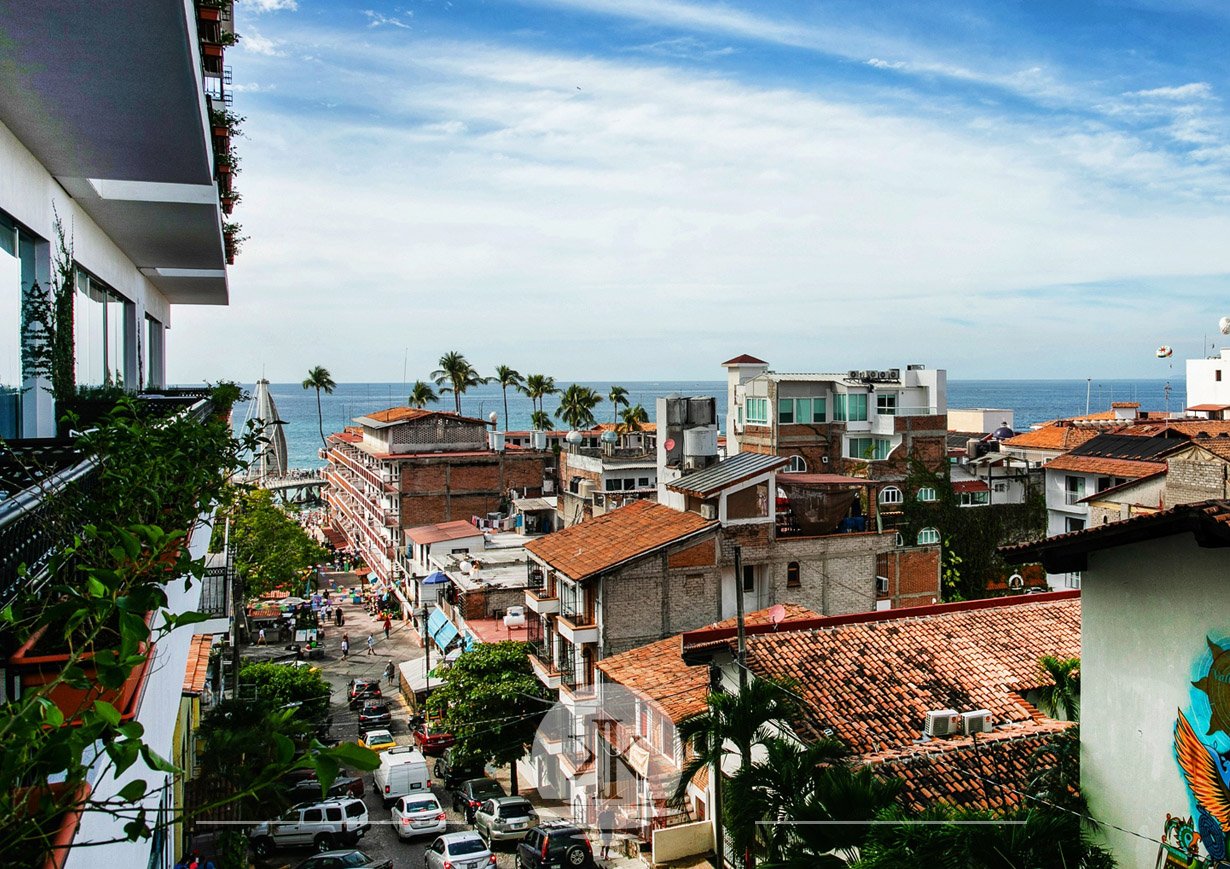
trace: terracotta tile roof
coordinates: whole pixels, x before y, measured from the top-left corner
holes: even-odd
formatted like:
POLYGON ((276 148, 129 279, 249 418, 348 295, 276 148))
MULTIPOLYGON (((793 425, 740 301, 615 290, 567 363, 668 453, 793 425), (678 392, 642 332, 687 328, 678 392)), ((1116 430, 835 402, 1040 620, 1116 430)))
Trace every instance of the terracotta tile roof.
POLYGON ((982 480, 959 480, 952 483, 953 492, 961 493, 984 492, 989 490, 988 484, 982 480))
POLYGON ((806 706, 795 727, 801 738, 819 739, 828 727, 858 755, 910 746, 920 737, 926 711, 939 709, 990 710, 997 726, 1032 722, 1036 713, 1017 695, 1049 681, 1037 662, 1044 656, 1074 657, 1080 654, 1080 596, 1056 593, 919 608, 919 616, 907 610, 819 620, 823 627, 766 633, 752 632, 747 639, 749 667, 760 675, 785 678, 797 684, 806 706))
POLYGON ((1138 402, 1129 402, 1122 401, 1118 402, 1111 402, 1111 409, 1122 408, 1138 408, 1142 405, 1138 402))
POLYGON ((719 526, 716 521, 706 520, 697 514, 679 511, 653 502, 641 500, 555 533, 534 540, 524 546, 526 550, 574 580, 584 579, 635 557, 643 555, 681 539, 719 526))
POLYGON ((723 366, 749 364, 763 364, 767 365, 769 363, 748 354, 741 354, 720 364, 723 366))
POLYGON ((422 545, 445 541, 481 536, 483 531, 466 520, 456 520, 448 522, 419 526, 408 529, 405 533, 407 538, 418 544, 422 545))
POLYGON ((1077 456, 1069 454, 1057 457, 1046 465, 1046 469, 1113 476, 1135 479, 1154 474, 1159 471, 1166 471, 1165 463, 1127 460, 1090 456, 1077 456))
POLYGON ((1011 564, 1040 562, 1053 574, 1087 569, 1087 553, 1185 533, 1194 533, 1202 546, 1230 546, 1230 501, 1209 500, 1175 506, 1169 509, 1053 536, 1042 540, 1002 547, 998 551, 1011 564))
POLYGON ((486 426, 489 421, 470 417, 461 416, 452 411, 430 410, 423 408, 415 408, 403 406, 398 406, 360 416, 354 421, 386 425, 406 422, 430 416, 442 416, 486 426))
MULTIPOLYGON (((596 431, 621 431, 623 424, 617 424, 604 422, 597 425, 596 431)), ((640 424, 639 431, 646 433, 652 433, 656 432, 656 422, 646 422, 640 424)))
POLYGON ((1106 421, 1118 419, 1113 410, 1104 411, 1070 417, 1068 419, 1072 421, 1106 421))
POLYGON ((977 747, 971 737, 936 740, 866 759, 875 764, 874 771, 881 778, 898 780, 904 786, 897 800, 905 809, 918 812, 937 803, 978 810, 1006 811, 1021 807, 1020 792, 1030 792, 1030 785, 1039 768, 1054 763, 1054 758, 1046 749, 1054 735, 1073 725, 1066 722, 1044 720, 1026 725, 1020 729, 977 735, 977 747))
POLYGON ((1213 412, 1222 411, 1230 409, 1230 405, 1216 404, 1211 404, 1207 403, 1192 406, 1185 409, 1188 411, 1213 412))
POLYGON ((1059 423, 1054 423, 1034 430, 1016 435, 1001 442, 1010 447, 1026 449, 1045 449, 1067 451, 1097 436, 1099 430, 1059 423))
MULTIPOLYGON (((646 697, 676 723, 691 715, 705 711, 709 685, 708 668, 684 664, 682 657, 681 634, 601 660, 597 666, 610 680, 646 697)), ((799 605, 787 603, 784 607, 786 619, 816 618, 817 614, 799 605)), ((745 624, 770 624, 772 619, 772 607, 745 615, 745 624)), ((735 627, 735 619, 728 619, 711 627, 735 627)))
POLYGON ((209 655, 213 639, 210 634, 194 635, 191 641, 183 685, 182 692, 189 695, 200 695, 204 689, 208 673, 209 655))
POLYGON ((1217 437, 1215 438, 1200 438, 1191 440, 1191 444, 1198 446, 1223 459, 1230 460, 1230 437, 1227 438, 1217 437))

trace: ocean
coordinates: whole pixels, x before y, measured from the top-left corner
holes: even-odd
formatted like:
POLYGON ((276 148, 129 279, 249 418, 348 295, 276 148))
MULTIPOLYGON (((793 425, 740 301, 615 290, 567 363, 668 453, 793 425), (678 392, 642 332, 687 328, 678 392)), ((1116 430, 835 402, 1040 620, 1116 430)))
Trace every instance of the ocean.
MULTIPOLYGON (((948 408, 1002 408, 1014 411, 1014 426, 1019 432, 1046 420, 1085 413, 1087 388, 1089 412, 1108 410, 1112 401, 1139 401, 1143 410, 1178 412, 1186 406, 1184 383, 1172 382, 1168 397, 1165 380, 1081 380, 949 380, 948 385, 948 408)), ((315 390, 303 390, 299 383, 271 384, 271 392, 285 427, 291 468, 314 468, 323 465, 316 451, 321 447, 315 390)), ((370 412, 405 403, 409 387, 399 383, 341 383, 331 395, 321 393, 321 408, 325 434, 340 430, 354 418, 370 412)), ((673 394, 716 396, 719 419, 724 419, 726 408, 726 385, 724 381, 663 381, 659 382, 623 382, 632 404, 642 403, 653 420, 656 398, 673 394)), ((486 419, 493 411, 504 417, 503 399, 498 385, 487 384, 475 388, 462 395, 462 414, 486 419)), ((508 394, 509 430, 528 430, 531 408, 528 397, 510 390, 508 394)), ((610 403, 604 401, 594 412, 599 422, 612 419, 610 403)), ((248 405, 237 403, 234 413, 237 429, 243 425, 248 405)), ((612 384, 583 382, 605 396, 612 384)), ((453 409, 452 395, 447 395, 432 408, 453 409)), ((558 397, 548 397, 545 408, 551 413, 558 405, 558 397)), ((556 380, 562 389, 571 381, 556 380)))

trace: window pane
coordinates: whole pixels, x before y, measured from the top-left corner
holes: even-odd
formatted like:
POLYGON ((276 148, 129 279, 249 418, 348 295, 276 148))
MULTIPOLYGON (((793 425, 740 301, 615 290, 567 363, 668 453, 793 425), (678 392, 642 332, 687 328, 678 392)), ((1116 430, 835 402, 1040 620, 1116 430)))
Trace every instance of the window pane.
POLYGON ((867 412, 867 394, 850 395, 849 417, 850 421, 865 421, 868 419, 867 412))
POLYGON ((826 399, 822 398, 817 398, 812 400, 812 422, 825 422, 827 418, 826 415, 826 399))
POLYGON ((812 421, 812 398, 795 399, 795 421, 799 423, 806 423, 812 421))
POLYGON ((834 408, 834 421, 847 421, 848 398, 850 397, 846 394, 838 394, 834 396, 835 405, 834 408))
POLYGON ((795 420, 794 403, 794 399, 778 399, 778 422, 781 424, 792 424, 795 420))

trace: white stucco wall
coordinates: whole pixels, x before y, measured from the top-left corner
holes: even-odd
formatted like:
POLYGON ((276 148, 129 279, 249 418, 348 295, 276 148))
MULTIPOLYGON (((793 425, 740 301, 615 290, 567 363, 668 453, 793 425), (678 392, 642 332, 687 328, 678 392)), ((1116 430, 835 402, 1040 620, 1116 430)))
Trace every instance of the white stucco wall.
POLYGON ((1230 404, 1230 348, 1223 347, 1218 357, 1186 360, 1186 400, 1189 407, 1202 404, 1230 404), (1217 379, 1216 372, 1221 372, 1221 380, 1217 379))
POLYGON ((1091 554, 1082 589, 1081 731, 1082 745, 1082 788, 1089 801, 1092 816, 1107 823, 1103 834, 1122 867, 1154 866, 1167 813, 1186 818, 1194 812, 1174 757, 1173 736, 1177 709, 1189 707, 1193 667, 1207 650, 1206 635, 1230 633, 1230 614, 1225 605, 1226 576, 1230 570, 1230 549, 1199 549, 1190 533, 1091 554), (1144 839, 1114 830, 1111 824, 1136 833, 1144 839))

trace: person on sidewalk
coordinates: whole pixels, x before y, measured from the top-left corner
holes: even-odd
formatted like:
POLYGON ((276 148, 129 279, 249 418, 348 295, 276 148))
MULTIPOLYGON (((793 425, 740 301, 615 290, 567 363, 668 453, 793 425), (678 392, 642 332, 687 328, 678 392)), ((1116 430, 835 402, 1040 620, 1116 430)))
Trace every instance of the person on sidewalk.
POLYGON ((605 805, 597 818, 597 823, 601 845, 601 859, 605 860, 609 858, 609 853, 613 839, 613 835, 615 824, 615 815, 610 805, 605 805))
POLYGON ((386 666, 384 671, 386 679, 390 684, 394 681, 395 668, 393 663, 391 660, 386 666))
POLYGON ((369 634, 366 642, 368 655, 375 655, 375 646, 376 642, 373 635, 369 634))
POLYGON ((386 640, 390 639, 391 626, 392 626, 391 620, 387 612, 383 621, 383 627, 386 639, 386 640))
POLYGON ((343 660, 347 659, 350 645, 349 637, 348 634, 343 634, 341 642, 341 651, 343 660))
POLYGON ((265 628, 261 627, 258 632, 257 645, 266 645, 266 637, 265 628))

